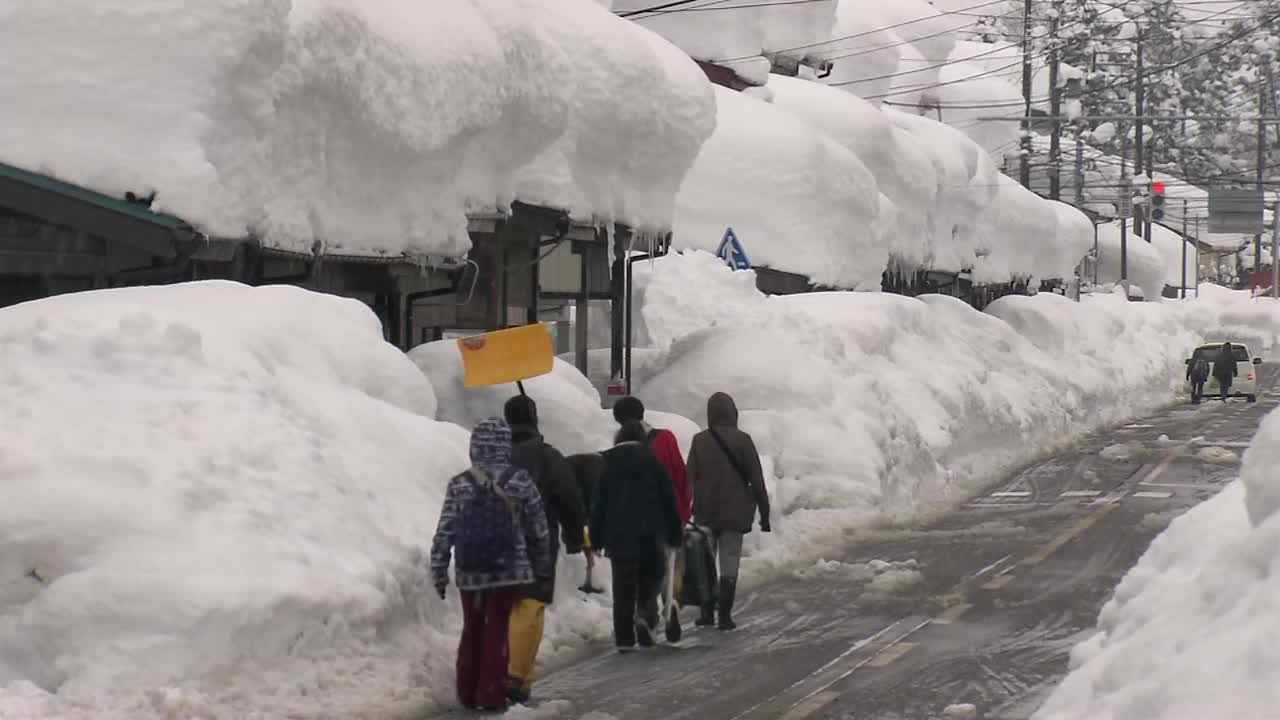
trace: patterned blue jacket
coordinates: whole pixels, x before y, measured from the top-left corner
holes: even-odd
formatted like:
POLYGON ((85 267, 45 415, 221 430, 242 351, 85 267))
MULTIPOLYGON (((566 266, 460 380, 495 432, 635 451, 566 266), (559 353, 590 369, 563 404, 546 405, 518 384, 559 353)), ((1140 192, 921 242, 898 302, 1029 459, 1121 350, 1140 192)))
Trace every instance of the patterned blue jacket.
MULTIPOLYGON (((512 501, 520 526, 517 534, 516 561, 512 569, 501 573, 456 573, 455 583, 460 590, 478 590, 490 588, 524 585, 551 575, 550 536, 541 499, 533 479, 523 470, 511 470, 511 432, 504 420, 491 418, 479 422, 471 435, 470 452, 473 468, 467 472, 497 479, 512 501)), ((477 489, 474 482, 463 473, 453 478, 449 482, 430 554, 432 579, 438 582, 447 575, 462 509, 475 495, 477 489)))

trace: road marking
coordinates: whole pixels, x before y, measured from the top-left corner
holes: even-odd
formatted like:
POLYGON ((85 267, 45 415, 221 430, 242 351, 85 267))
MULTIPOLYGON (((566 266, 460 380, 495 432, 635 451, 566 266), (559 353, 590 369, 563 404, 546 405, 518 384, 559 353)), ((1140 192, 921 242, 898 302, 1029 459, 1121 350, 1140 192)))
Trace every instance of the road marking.
POLYGON ((1014 579, 1013 575, 1004 574, 995 577, 981 586, 982 589, 991 590, 997 590, 1002 588, 1009 584, 1014 579))
POLYGON ((1068 491, 1061 492, 1061 497, 1095 497, 1101 495, 1101 491, 1093 490, 1072 490, 1068 491))
POLYGON ((1137 498, 1154 499, 1166 499, 1172 497, 1172 493, 1165 491, 1156 492, 1146 491, 1134 493, 1131 497, 1137 498))
POLYGON ((956 620, 967 611, 972 608, 972 605, 967 603, 962 603, 951 606, 934 618, 933 622, 936 624, 945 625, 950 624, 956 620))
POLYGON ((1021 564, 1025 566, 1032 566, 1037 565, 1044 560, 1087 530, 1107 513, 1115 509, 1119 505, 1113 504, 1107 504, 1101 506, 1096 510, 1083 518, 1065 531, 1057 536, 1034 554, 1023 560, 1021 564))
POLYGON ((1008 554, 974 573, 970 579, 973 580, 978 578, 995 569, 1013 557, 1012 554, 1008 554))
POLYGON ((1169 452, 1138 484, 1149 484, 1155 481, 1174 461, 1179 456, 1174 452, 1169 452))
POLYGON ((900 658, 912 649, 918 645, 915 643, 909 643, 903 642, 885 648, 868 661, 867 666, 880 668, 888 666, 900 658))
POLYGON ((989 497, 1029 497, 1032 493, 1029 491, 1001 491, 990 493, 989 497))
POLYGON ((783 716, 783 720, 801 720, 805 718, 834 701, 839 695, 839 693, 828 691, 822 691, 795 706, 783 716))

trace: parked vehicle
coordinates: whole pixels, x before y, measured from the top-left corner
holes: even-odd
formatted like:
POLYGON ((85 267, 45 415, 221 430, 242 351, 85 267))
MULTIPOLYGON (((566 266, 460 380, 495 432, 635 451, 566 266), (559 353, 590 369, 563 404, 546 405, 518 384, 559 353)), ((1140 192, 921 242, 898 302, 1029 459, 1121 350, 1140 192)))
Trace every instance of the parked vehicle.
MULTIPOLYGON (((1245 345, 1232 341, 1233 357, 1237 364, 1238 373, 1231 384, 1230 393, 1231 397, 1244 397, 1249 402, 1257 402, 1257 370, 1262 361, 1261 357, 1253 357, 1245 345)), ((1188 368, 1197 361, 1202 359, 1211 364, 1215 363, 1222 349, 1225 341, 1205 344, 1195 348, 1185 361, 1188 368)), ((1216 374, 1211 374, 1204 385, 1203 392, 1204 397, 1212 398, 1221 395, 1221 384, 1216 374)), ((1183 392, 1194 398, 1192 383, 1188 377, 1183 387, 1183 392)))

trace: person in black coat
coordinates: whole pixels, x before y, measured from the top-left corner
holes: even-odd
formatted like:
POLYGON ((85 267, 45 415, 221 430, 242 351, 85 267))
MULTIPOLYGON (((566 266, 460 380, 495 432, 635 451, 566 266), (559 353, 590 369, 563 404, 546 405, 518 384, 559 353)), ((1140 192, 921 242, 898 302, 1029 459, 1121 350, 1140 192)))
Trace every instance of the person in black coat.
POLYGON ((1213 371, 1214 376, 1218 381, 1220 386, 1222 399, 1226 401, 1230 396, 1234 379, 1238 374, 1238 367, 1234 352, 1234 348, 1230 342, 1225 342, 1215 361, 1213 371))
POLYGON ((666 548, 678 548, 682 544, 683 532, 670 479, 662 465, 647 445, 647 430, 641 422, 631 421, 623 425, 616 436, 616 446, 603 453, 604 463, 603 473, 594 493, 589 525, 593 546, 604 550, 612 563, 615 643, 621 653, 633 649, 638 641, 642 647, 653 647, 658 618, 658 587, 663 578, 666 548))
POLYGON ((568 553, 575 554, 583 550, 586 509, 573 468, 561 453, 544 440, 538 429, 537 405, 530 397, 520 395, 509 399, 504 408, 504 416, 511 428, 513 465, 527 471, 534 480, 541 499, 550 535, 551 574, 543 580, 520 588, 509 621, 509 647, 508 697, 512 702, 525 703, 531 697, 535 664, 543 632, 545 607, 554 600, 554 571, 559 549, 558 536, 562 536, 568 553))

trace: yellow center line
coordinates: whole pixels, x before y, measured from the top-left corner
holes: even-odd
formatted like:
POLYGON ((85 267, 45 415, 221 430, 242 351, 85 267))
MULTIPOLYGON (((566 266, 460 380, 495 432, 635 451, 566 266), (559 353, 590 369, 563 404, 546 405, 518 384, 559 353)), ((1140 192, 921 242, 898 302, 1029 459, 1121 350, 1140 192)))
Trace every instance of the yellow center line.
POLYGON ((783 720, 801 720, 805 718, 834 701, 840 694, 830 691, 823 691, 813 696, 801 703, 795 706, 783 716, 783 720))
POLYGON ((1021 564, 1025 566, 1033 566, 1042 562, 1055 552, 1082 534, 1105 515, 1116 508, 1119 504, 1106 504, 1091 513, 1057 536, 1034 554, 1024 559, 1021 564))

